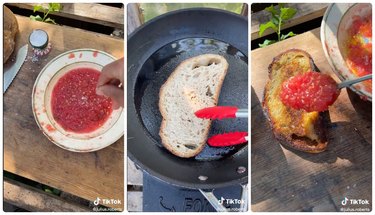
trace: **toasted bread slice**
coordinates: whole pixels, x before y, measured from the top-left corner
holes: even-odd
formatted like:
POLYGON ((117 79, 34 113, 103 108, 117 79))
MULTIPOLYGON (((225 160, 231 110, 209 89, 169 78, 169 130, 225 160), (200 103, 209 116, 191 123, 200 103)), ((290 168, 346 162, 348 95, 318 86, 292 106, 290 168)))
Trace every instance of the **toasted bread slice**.
POLYGON ((298 74, 302 74, 309 71, 317 71, 313 61, 310 55, 304 51, 296 49, 292 49, 286 51, 275 57, 269 67, 269 80, 265 87, 263 104, 263 108, 270 122, 275 137, 283 144, 297 150, 312 153, 318 153, 324 151, 327 147, 327 141, 325 133, 326 127, 326 119, 327 113, 322 112, 307 112, 303 110, 296 110, 286 106, 281 102, 280 93, 282 87, 282 83, 289 78, 298 74))
POLYGON ((194 113, 200 109, 217 105, 221 87, 227 72, 228 64, 223 56, 211 54, 204 54, 189 59, 182 62, 169 77, 160 90, 159 95, 159 108, 163 118, 159 133, 164 147, 177 156, 187 158, 195 156, 201 152, 207 140, 211 124, 211 120, 197 118, 194 113))

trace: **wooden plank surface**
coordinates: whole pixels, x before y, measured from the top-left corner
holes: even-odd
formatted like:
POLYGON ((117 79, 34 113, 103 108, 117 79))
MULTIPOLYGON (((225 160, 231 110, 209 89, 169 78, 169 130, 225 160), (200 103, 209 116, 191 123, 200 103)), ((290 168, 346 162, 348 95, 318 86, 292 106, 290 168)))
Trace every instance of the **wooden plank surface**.
MULTIPOLYGON (((76 20, 99 24, 106 26, 122 29, 124 29, 124 8, 120 8, 114 7, 93 3, 61 3, 62 7, 59 12, 55 12, 52 14, 59 16, 69 18, 76 20)), ((25 9, 32 10, 34 5, 38 5, 35 3, 7 3, 10 5, 25 9)), ((48 3, 43 3, 41 4, 44 8, 48 8, 48 3)))
MULTIPOLYGON (((314 30, 261 49, 257 49, 251 52, 252 66, 252 102, 251 108, 252 116, 252 151, 251 155, 252 167, 251 173, 252 181, 251 193, 252 197, 252 211, 336 211, 342 208, 341 202, 345 197, 349 199, 366 199, 371 202, 372 170, 372 104, 361 100, 353 93, 343 90, 334 105, 329 108, 331 124, 328 130, 329 145, 327 151, 319 154, 311 154, 292 151, 282 147, 274 137, 268 122, 264 116, 261 105, 264 87, 268 78, 268 66, 274 57, 287 49, 294 48, 302 49, 310 53, 317 67, 323 72, 335 77, 331 70, 323 52, 319 35, 321 29, 314 30)), ((371 208, 371 205, 346 205, 352 208, 371 208)))
POLYGON ((129 3, 127 6, 127 31, 128 35, 134 31, 136 29, 141 26, 144 20, 142 19, 142 15, 139 7, 140 7, 138 3, 129 3))
POLYGON ((241 11, 240 15, 241 14, 243 16, 249 17, 248 16, 248 4, 247 3, 243 3, 241 11))
POLYGON ((143 203, 142 205, 143 199, 143 192, 141 191, 128 191, 127 194, 127 210, 130 212, 142 212, 143 208, 143 203))
POLYGON ((102 199, 121 199, 122 205, 106 205, 115 208, 123 208, 124 187, 123 183, 124 179, 124 142, 122 138, 107 148, 91 153, 78 153, 70 152, 60 148, 49 141, 38 128, 33 116, 31 104, 32 89, 36 78, 43 67, 53 58, 66 51, 79 48, 93 48, 107 52, 118 58, 124 57, 124 41, 107 36, 78 29, 32 21, 27 17, 17 16, 20 30, 16 42, 16 49, 27 43, 29 35, 33 29, 43 29, 48 32, 52 48, 48 56, 35 63, 31 61, 32 51, 29 47, 28 57, 17 76, 4 95, 4 169, 8 171, 39 182, 92 201, 98 197, 102 199))
POLYGON ((67 202, 60 198, 37 189, 23 184, 13 180, 8 179, 4 179, 4 201, 12 204, 16 206, 29 211, 48 212, 90 212, 90 208, 86 208, 71 202, 67 202))
POLYGON ((127 159, 127 182, 128 186, 127 195, 127 210, 130 212, 141 212, 143 207, 143 194, 142 190, 139 189, 143 187, 143 174, 142 170, 138 169, 133 161, 131 161, 128 157, 127 159), (133 188, 136 187, 136 189, 133 188))
MULTIPOLYGON (((313 3, 315 4, 307 3, 288 3, 285 7, 292 7, 298 10, 296 14, 291 20, 286 21, 282 29, 284 29, 303 23, 319 17, 323 16, 329 4, 325 3, 313 3)), ((255 40, 255 39, 259 38, 259 26, 261 23, 265 23, 270 20, 270 16, 269 12, 263 10, 258 12, 251 14, 251 40, 255 40)), ((263 36, 269 35, 275 31, 269 29, 264 32, 263 36)))
POLYGON ((128 185, 144 186, 143 185, 143 174, 142 170, 138 169, 135 165, 135 163, 128 158, 127 159, 127 181, 128 185))

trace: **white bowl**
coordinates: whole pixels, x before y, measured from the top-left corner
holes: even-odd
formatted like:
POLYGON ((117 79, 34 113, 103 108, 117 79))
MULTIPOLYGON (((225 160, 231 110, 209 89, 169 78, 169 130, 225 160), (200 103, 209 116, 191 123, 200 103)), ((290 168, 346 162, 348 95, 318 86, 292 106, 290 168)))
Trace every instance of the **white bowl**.
MULTIPOLYGON (((349 30, 351 27, 354 20, 359 18, 362 19, 372 15, 372 8, 370 3, 360 3, 356 4, 350 3, 334 3, 328 7, 324 15, 321 27, 321 39, 324 52, 327 59, 332 69, 335 73, 342 81, 356 78, 356 75, 351 72, 346 63, 346 43, 349 37, 349 30)), ((358 83, 350 87, 351 90, 355 92, 363 98, 372 101, 372 92, 366 88, 363 83, 358 83)))
POLYGON ((76 133, 64 130, 54 119, 51 108, 51 97, 52 91, 59 78, 74 68, 87 67, 95 69, 99 71, 106 65, 114 61, 114 57, 104 52, 91 49, 79 49, 66 52, 53 59, 42 69, 35 82, 32 95, 32 106, 35 119, 40 129, 48 139, 60 147, 70 151, 79 152, 89 152, 98 150, 110 145, 123 136, 124 130, 124 115, 122 107, 116 110, 113 110, 107 121, 100 128, 88 133, 76 133))

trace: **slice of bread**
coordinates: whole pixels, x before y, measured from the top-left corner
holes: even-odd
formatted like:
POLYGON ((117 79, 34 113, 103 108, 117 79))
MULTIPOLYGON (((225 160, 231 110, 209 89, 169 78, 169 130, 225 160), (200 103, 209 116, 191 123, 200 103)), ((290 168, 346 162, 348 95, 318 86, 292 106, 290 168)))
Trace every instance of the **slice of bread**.
POLYGON ((159 94, 159 108, 163 118, 159 133, 163 146, 176 156, 185 158, 194 157, 202 151, 207 140, 211 124, 211 120, 197 118, 194 113, 200 109, 217 105, 221 87, 227 72, 228 64, 223 56, 211 54, 203 54, 183 61, 173 72, 161 88, 159 94))
POLYGON ((18 24, 17 20, 15 16, 10 9, 5 6, 3 6, 4 11, 3 18, 4 16, 3 36, 3 63, 5 64, 13 52, 15 47, 15 43, 16 35, 19 30, 18 28, 18 24))
POLYGON ((302 74, 309 71, 317 71, 317 70, 310 55, 304 51, 296 49, 292 49, 284 52, 274 58, 272 63, 269 66, 269 80, 265 87, 263 104, 263 108, 270 122, 275 137, 283 144, 297 150, 312 153, 318 153, 324 151, 327 146, 327 142, 325 133, 328 115, 324 112, 307 112, 303 110, 296 110, 286 106, 281 102, 280 93, 282 87, 282 83, 289 78, 298 74, 302 74))

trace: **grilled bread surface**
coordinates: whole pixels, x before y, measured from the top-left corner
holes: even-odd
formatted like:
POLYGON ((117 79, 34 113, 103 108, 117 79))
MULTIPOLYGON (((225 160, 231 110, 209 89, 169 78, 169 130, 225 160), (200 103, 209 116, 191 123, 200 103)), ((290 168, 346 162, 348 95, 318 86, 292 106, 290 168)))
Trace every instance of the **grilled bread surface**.
POLYGON ((292 49, 286 51, 275 57, 269 67, 269 79, 265 87, 263 104, 263 108, 270 122, 275 137, 283 144, 297 150, 312 153, 318 153, 324 151, 327 147, 327 142, 325 133, 328 113, 324 112, 307 112, 303 110, 296 110, 286 106, 282 102, 280 98, 280 90, 281 92, 283 82, 296 75, 305 73, 309 71, 313 71, 318 72, 310 55, 304 51, 296 49, 292 49))

